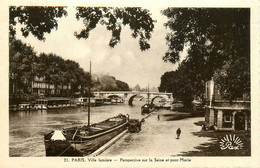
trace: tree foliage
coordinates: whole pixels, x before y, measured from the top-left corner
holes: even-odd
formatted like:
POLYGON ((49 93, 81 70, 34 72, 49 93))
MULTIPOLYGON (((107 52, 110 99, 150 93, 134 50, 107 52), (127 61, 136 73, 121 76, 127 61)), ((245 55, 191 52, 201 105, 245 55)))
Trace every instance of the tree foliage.
POLYGON ((98 80, 100 85, 99 90, 104 91, 128 91, 130 90, 128 84, 122 81, 118 80, 116 80, 116 78, 112 76, 108 75, 102 75, 98 77, 98 80))
POLYGON ((117 90, 120 91, 129 91, 130 89, 127 83, 124 82, 119 80, 116 80, 117 90))
POLYGON ((66 7, 28 7, 22 6, 18 7, 12 6, 9 9, 9 33, 11 38, 14 38, 16 34, 16 26, 17 22, 21 24, 22 24, 21 32, 24 37, 27 37, 30 33, 36 37, 40 40, 44 40, 44 33, 50 33, 52 29, 56 28, 57 30, 58 26, 58 23, 57 18, 60 18, 67 15, 67 13, 65 9, 64 8, 66 7))
MULTIPOLYGON (((180 54, 184 49, 185 45, 189 47, 187 58, 180 69, 184 69, 188 70, 184 74, 191 83, 193 90, 196 89, 206 81, 213 77, 220 85, 222 91, 227 93, 227 99, 235 99, 241 97, 246 93, 250 94, 250 9, 243 8, 234 8, 230 9, 226 8, 220 8, 216 9, 212 8, 169 8, 162 11, 162 14, 168 17, 168 22, 164 24, 168 28, 172 30, 172 32, 167 34, 166 38, 167 44, 169 47, 163 58, 164 61, 169 61, 173 63, 179 62, 180 58, 180 54)), ((180 70, 176 70, 179 74, 180 70)))
POLYGON ((116 79, 114 77, 107 75, 103 75, 99 77, 99 81, 101 85, 101 90, 104 91, 112 91, 117 90, 117 88, 116 79))
POLYGON ((185 106, 186 107, 191 108, 191 103, 194 98, 194 97, 198 97, 202 98, 203 96, 205 83, 200 81, 205 81, 202 76, 204 75, 197 71, 200 69, 196 69, 194 65, 195 64, 199 62, 199 60, 193 60, 195 61, 188 60, 184 60, 179 66, 177 70, 164 73, 161 78, 161 83, 159 89, 159 91, 163 92, 167 91, 173 93, 173 97, 178 100, 182 100, 185 106))
POLYGON ((80 33, 75 32, 75 36, 80 39, 81 38, 88 38, 91 30, 92 30, 99 24, 106 26, 107 30, 112 31, 112 37, 109 43, 109 47, 113 47, 120 43, 120 37, 122 26, 130 25, 129 26, 132 31, 132 37, 135 38, 139 37, 139 44, 142 51, 150 48, 150 44, 148 43, 151 37, 151 33, 154 27, 154 20, 150 17, 150 13, 147 9, 137 8, 122 8, 100 7, 77 7, 76 17, 78 20, 83 19, 83 24, 84 22, 85 29, 81 30, 80 33))
MULTIPOLYGON (((154 28, 154 21, 151 17, 149 12, 147 9, 137 8, 123 8, 101 7, 77 7, 76 19, 83 19, 83 21, 85 28, 80 31, 79 33, 75 32, 74 34, 78 39, 83 38, 88 39, 90 31, 96 28, 97 24, 105 25, 107 29, 112 32, 112 36, 108 46, 113 47, 120 43, 120 37, 122 26, 128 25, 132 31, 132 38, 139 38, 139 46, 142 51, 149 49, 150 47, 149 41, 151 37, 151 34, 154 28)), ((58 28, 58 21, 57 19, 67 15, 66 7, 41 7, 19 6, 20 7, 11 6, 9 9, 9 30, 10 38, 15 38, 16 34, 16 26, 18 21, 22 26, 21 31, 23 36, 27 37, 30 33, 36 37, 40 40, 45 40, 44 33, 50 33, 52 29, 58 28)))
POLYGON ((34 69, 35 69, 33 62, 35 62, 36 58, 36 54, 31 46, 24 44, 20 41, 15 41, 9 45, 9 55, 10 53, 9 62, 10 62, 9 67, 9 88, 10 93, 12 92, 16 93, 13 96, 15 102, 17 97, 21 97, 21 95, 27 94, 27 95, 31 93, 31 89, 30 85, 32 80, 35 73, 34 69))
MULTIPOLYGON (((18 98, 23 99, 22 97, 29 97, 33 95, 32 88, 32 81, 35 80, 35 77, 44 77, 45 83, 51 84, 55 86, 55 91, 54 95, 58 95, 57 88, 58 90, 58 86, 71 86, 70 92, 67 90, 58 96, 73 96, 77 91, 84 95, 86 88, 90 83, 90 78, 89 73, 84 71, 75 61, 69 60, 65 60, 59 56, 52 53, 50 54, 41 53, 38 57, 32 47, 28 45, 23 43, 19 40, 12 40, 9 47, 10 59, 9 72, 10 94, 15 94, 12 95, 14 99, 18 98)), ((50 96, 49 89, 46 96, 50 96)))
POLYGON ((85 96, 90 93, 88 93, 88 86, 91 85, 92 90, 117 91, 117 90, 124 91, 130 90, 128 84, 120 80, 116 80, 113 76, 105 75, 99 77, 93 73, 91 81, 89 72, 84 71, 77 62, 70 60, 65 60, 61 57, 55 54, 51 53, 50 54, 40 53, 38 57, 32 47, 28 45, 23 43, 19 40, 12 40, 9 47, 10 58, 9 73, 10 95, 12 103, 16 99, 24 100, 22 98, 32 97, 33 95, 32 81, 34 81, 36 77, 44 79, 43 83, 49 84, 47 90, 46 96, 76 96, 78 95, 85 96), (50 92, 50 85, 54 85, 54 92, 52 95, 50 92), (71 87, 71 89, 63 89, 63 86, 66 86, 66 88, 71 87))

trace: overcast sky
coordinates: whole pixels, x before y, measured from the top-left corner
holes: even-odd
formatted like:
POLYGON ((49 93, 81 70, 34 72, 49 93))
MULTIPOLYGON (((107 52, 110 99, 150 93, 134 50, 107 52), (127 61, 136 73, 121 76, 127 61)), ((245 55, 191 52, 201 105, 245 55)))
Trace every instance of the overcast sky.
POLYGON ((38 54, 42 52, 49 53, 54 53, 66 59, 70 59, 78 62, 83 69, 87 71, 89 70, 89 61, 92 60, 92 72, 96 74, 108 74, 115 77, 117 79, 128 83, 131 88, 138 84, 142 87, 147 87, 148 83, 150 87, 158 87, 160 84, 160 77, 167 71, 171 71, 176 69, 177 65, 163 62, 162 58, 167 50, 165 37, 167 31, 163 25, 166 21, 168 19, 160 14, 160 9, 149 9, 154 20, 157 20, 150 42, 151 48, 146 51, 140 51, 138 40, 131 37, 131 32, 128 26, 123 27, 121 34, 121 42, 113 48, 108 46, 111 36, 111 32, 106 30, 105 26, 98 25, 95 29, 91 31, 88 39, 82 39, 78 40, 74 35, 74 32, 83 29, 83 21, 77 21, 75 17, 75 8, 70 6, 67 10, 69 15, 58 20, 58 30, 54 30, 49 34, 45 34, 46 39, 45 42, 37 40, 35 37, 30 34, 27 38, 22 38, 20 31, 17 31, 17 38, 31 45, 38 54))

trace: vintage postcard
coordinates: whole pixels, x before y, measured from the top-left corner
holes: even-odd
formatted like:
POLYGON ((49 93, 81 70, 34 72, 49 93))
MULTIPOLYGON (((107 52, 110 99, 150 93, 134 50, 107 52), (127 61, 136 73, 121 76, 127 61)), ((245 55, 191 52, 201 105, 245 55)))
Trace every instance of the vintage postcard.
POLYGON ((258 1, 177 1, 169 2, 149 0, 129 2, 118 1, 37 1, 29 0, 24 2, 14 1, 5 1, 1 6, 1 75, 1 131, 3 135, 0 141, 2 148, 0 155, 0 167, 150 167, 260 167, 260 156, 259 73, 259 49, 260 7, 258 1))

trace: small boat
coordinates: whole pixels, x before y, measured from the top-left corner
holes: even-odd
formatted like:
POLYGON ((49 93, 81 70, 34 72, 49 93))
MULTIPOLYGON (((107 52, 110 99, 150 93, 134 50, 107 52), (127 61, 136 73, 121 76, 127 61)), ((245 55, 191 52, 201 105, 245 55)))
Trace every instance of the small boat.
POLYGON ((104 105, 111 105, 112 103, 112 99, 108 98, 105 98, 104 101, 104 105))
POLYGON ((18 105, 18 110, 21 111, 26 111, 29 110, 27 111, 31 110, 35 110, 35 108, 32 104, 28 103, 22 103, 18 105))
POLYGON ((36 109, 54 109, 61 108, 70 107, 70 99, 62 97, 46 97, 48 98, 36 99, 36 103, 35 105, 36 109))
POLYGON ((111 139, 122 132, 127 129, 128 126, 129 116, 120 114, 117 116, 113 117, 101 122, 88 126, 74 127, 61 130, 55 130, 48 133, 44 135, 44 139, 46 152, 46 156, 86 156, 92 153, 102 146, 111 139))
POLYGON ((148 114, 152 112, 154 108, 153 108, 151 104, 146 104, 142 106, 141 109, 141 114, 143 115, 144 114, 148 114))
POLYGON ((174 101, 171 106, 170 109, 173 111, 184 111, 184 106, 182 101, 174 101))
POLYGON ((80 98, 75 98, 76 105, 78 106, 82 106, 86 104, 87 104, 88 98, 84 97, 78 97, 80 98))
POLYGON ((137 119, 130 119, 129 122, 128 131, 131 133, 137 133, 141 131, 141 128, 142 122, 137 119))
POLYGON ((154 109, 154 108, 153 104, 150 104, 149 101, 149 95, 150 97, 149 90, 149 84, 148 86, 148 100, 147 98, 148 101, 146 105, 145 103, 142 107, 141 105, 141 114, 144 115, 142 114, 147 114, 151 113, 154 109))
POLYGON ((94 106, 99 106, 103 105, 104 101, 103 98, 94 98, 94 106))
POLYGON ((171 109, 172 105, 167 103, 163 105, 163 108, 166 109, 171 109))
POLYGON ((116 102, 119 103, 123 103, 124 102, 123 99, 117 99, 116 102))
POLYGON ((38 110, 44 110, 48 109, 47 104, 35 104, 35 108, 38 110))
POLYGON ((117 102, 117 100, 116 99, 112 99, 111 102, 112 104, 116 104, 117 102))

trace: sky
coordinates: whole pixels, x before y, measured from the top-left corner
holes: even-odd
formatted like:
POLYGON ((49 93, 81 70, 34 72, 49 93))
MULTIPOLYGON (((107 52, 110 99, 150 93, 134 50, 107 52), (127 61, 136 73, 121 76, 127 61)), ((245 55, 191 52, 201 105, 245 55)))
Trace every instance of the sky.
MULTIPOLYGON (((47 54, 49 53, 53 53, 65 59, 70 59, 76 61, 85 71, 89 71, 89 65, 90 59, 92 64, 92 72, 96 74, 107 74, 113 76, 118 80, 124 81, 132 88, 138 84, 143 88, 149 87, 159 87, 161 76, 167 71, 171 71, 176 69, 178 65, 164 62, 162 58, 167 50, 166 40, 165 39, 167 31, 170 32, 162 25, 167 21, 166 17, 160 14, 161 9, 154 8, 150 9, 151 17, 155 20, 157 20, 150 42, 151 48, 145 51, 141 51, 139 46, 138 39, 131 38, 131 32, 128 26, 123 26, 121 34, 121 42, 113 48, 108 46, 111 36, 111 31, 106 30, 105 26, 99 25, 93 30, 91 31, 88 39, 82 39, 78 40, 74 35, 75 31, 79 32, 84 26, 82 21, 76 21, 75 14, 76 10, 75 7, 67 7, 68 16, 58 19, 58 30, 52 30, 51 34, 45 33, 46 40, 44 41, 37 40, 37 38, 30 34, 26 39, 22 36, 20 31, 17 31, 17 38, 28 44, 30 44, 38 54, 43 52, 47 54)), ((184 58, 186 53, 182 53, 182 57, 184 58)), ((19 24, 16 29, 19 30, 19 24)))

